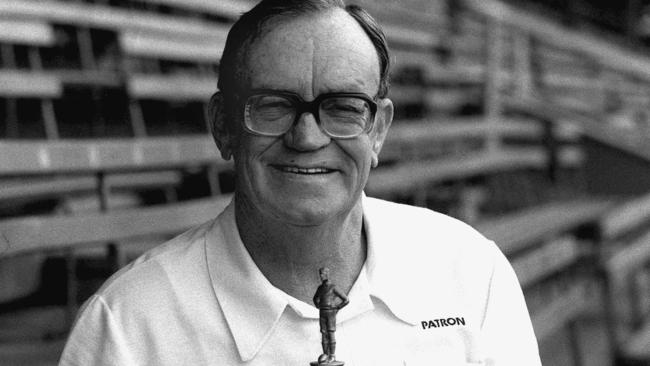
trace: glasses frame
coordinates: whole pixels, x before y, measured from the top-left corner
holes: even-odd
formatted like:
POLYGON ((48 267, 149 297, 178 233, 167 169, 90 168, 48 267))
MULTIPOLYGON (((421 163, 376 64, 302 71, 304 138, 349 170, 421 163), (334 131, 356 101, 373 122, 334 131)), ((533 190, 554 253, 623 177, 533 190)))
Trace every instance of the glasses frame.
POLYGON ((244 95, 244 118, 241 119, 242 125, 245 131, 254 135, 269 137, 278 137, 283 135, 293 128, 304 113, 308 112, 313 115, 321 131, 328 136, 335 139, 352 139, 370 131, 374 126, 377 109, 376 97, 372 98, 365 93, 357 92, 334 92, 321 94, 312 101, 308 102, 296 93, 271 89, 254 89, 244 95), (350 136, 340 136, 334 135, 325 130, 321 124, 319 113, 319 108, 322 101, 332 97, 355 97, 363 100, 368 103, 371 114, 370 122, 366 125, 364 129, 357 134, 350 136), (271 95, 280 96, 288 99, 296 109, 296 114, 294 120, 284 132, 280 133, 267 133, 256 131, 250 128, 247 121, 249 120, 249 99, 261 95, 271 95))

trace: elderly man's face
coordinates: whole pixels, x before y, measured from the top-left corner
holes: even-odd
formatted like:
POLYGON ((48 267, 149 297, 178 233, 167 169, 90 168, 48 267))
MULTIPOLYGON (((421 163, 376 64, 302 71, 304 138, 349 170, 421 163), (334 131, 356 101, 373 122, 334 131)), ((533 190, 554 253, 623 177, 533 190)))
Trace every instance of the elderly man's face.
MULTIPOLYGON (((237 191, 260 213, 297 225, 314 225, 348 212, 358 200, 365 184, 372 164, 376 164, 377 155, 392 116, 392 104, 387 100, 380 100, 375 127, 372 132, 351 139, 335 140, 323 133, 312 114, 304 113, 290 131, 279 137, 263 137, 241 132, 233 152, 237 171, 237 191)), ((361 92, 373 97, 377 94, 380 74, 378 56, 371 42, 360 26, 344 11, 338 9, 327 13, 280 21, 272 30, 254 43, 250 50, 247 67, 249 72, 249 88, 262 88, 296 93, 308 102, 323 93, 334 92, 361 92)))

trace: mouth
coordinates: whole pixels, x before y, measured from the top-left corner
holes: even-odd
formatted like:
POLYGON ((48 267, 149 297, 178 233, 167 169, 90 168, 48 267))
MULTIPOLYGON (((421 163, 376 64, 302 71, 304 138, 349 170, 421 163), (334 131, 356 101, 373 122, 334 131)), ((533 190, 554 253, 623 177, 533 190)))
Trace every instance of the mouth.
POLYGON ((336 172, 336 170, 323 167, 312 167, 308 168, 304 167, 289 166, 281 165, 272 165, 272 167, 280 171, 285 173, 305 175, 309 175, 328 174, 336 172))

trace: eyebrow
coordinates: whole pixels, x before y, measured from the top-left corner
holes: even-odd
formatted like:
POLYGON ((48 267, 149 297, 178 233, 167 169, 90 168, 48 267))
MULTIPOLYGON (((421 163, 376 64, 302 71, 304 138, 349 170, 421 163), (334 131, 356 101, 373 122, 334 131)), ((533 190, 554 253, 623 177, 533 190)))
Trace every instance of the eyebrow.
MULTIPOLYGON (((325 94, 348 93, 357 93, 364 94, 367 96, 372 98, 372 94, 369 94, 364 91, 351 89, 334 89, 328 88, 314 96, 316 98, 320 96, 325 94)), ((293 94, 302 97, 300 94, 288 89, 261 87, 257 88, 251 88, 247 90, 248 93, 253 92, 265 91, 274 92, 293 94)), ((373 94, 375 95, 378 93, 373 94)))
POLYGON ((364 86, 368 86, 361 83, 345 83, 347 84, 339 85, 334 87, 330 87, 326 85, 325 88, 324 92, 328 92, 326 93, 333 92, 364 92, 366 91, 362 90, 364 86))

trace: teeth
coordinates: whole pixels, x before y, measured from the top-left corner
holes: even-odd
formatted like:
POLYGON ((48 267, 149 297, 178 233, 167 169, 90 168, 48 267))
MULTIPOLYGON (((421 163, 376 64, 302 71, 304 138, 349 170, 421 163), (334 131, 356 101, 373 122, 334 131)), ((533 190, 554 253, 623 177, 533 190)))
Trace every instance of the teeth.
POLYGON ((282 170, 286 172, 298 174, 321 174, 330 172, 330 170, 325 168, 308 168, 286 167, 282 167, 282 170))

